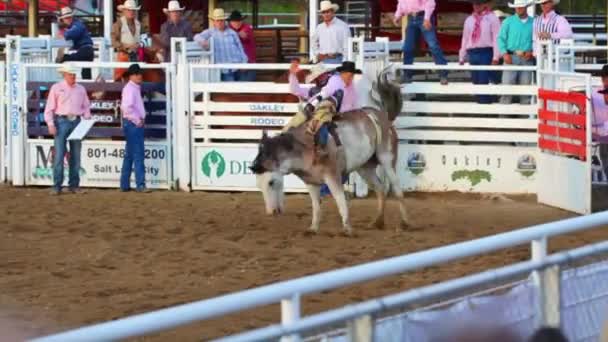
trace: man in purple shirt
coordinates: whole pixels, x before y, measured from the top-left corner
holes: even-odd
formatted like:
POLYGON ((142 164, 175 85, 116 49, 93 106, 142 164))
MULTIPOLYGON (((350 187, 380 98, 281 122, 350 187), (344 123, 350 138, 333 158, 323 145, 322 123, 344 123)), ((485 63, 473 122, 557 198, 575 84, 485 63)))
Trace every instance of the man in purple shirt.
POLYGON ((149 192, 145 185, 144 148, 144 136, 145 110, 143 100, 141 94, 141 84, 143 79, 142 70, 138 64, 134 64, 129 67, 126 73, 129 79, 127 85, 123 88, 121 102, 121 108, 123 119, 123 128, 126 141, 125 152, 121 173, 120 185, 121 191, 125 192, 130 191, 130 178, 134 164, 136 189, 137 192, 149 192))
MULTIPOLYGON (((403 47, 403 64, 408 65, 413 63, 415 55, 415 49, 418 44, 420 33, 426 42, 436 64, 441 65, 446 65, 447 61, 440 46, 436 35, 435 28, 431 20, 432 15, 436 5, 435 0, 399 0, 397 8, 394 17, 394 22, 396 26, 401 27, 401 17, 406 16, 408 19, 406 31, 406 35, 403 47)), ((411 82, 412 75, 412 71, 408 70, 403 73, 402 81, 406 83, 411 82)), ((448 84, 447 71, 440 71, 440 80, 443 85, 448 84)))
POLYGON ((540 5, 542 12, 538 17, 536 17, 533 24, 534 28, 533 41, 534 39, 534 53, 536 54, 538 50, 538 42, 542 40, 552 40, 556 45, 562 39, 569 39, 573 37, 573 32, 571 26, 565 18, 557 14, 554 10, 555 5, 559 3, 559 0, 537 0, 536 3, 540 5))

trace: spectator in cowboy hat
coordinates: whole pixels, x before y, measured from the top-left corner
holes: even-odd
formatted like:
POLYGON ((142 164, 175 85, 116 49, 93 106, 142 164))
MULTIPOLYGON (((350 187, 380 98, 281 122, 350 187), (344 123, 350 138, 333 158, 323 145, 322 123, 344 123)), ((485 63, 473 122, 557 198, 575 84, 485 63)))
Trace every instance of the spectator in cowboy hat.
MULTIPOLYGON (((256 63, 256 44, 252 26, 242 21, 247 17, 242 15, 240 11, 234 10, 227 19, 230 28, 235 31, 238 35, 249 63, 256 63)), ((237 75, 237 79, 240 81, 255 81, 255 70, 240 70, 237 75)))
POLYGON ((340 5, 331 3, 331 1, 321 1, 319 12, 321 15, 323 22, 317 26, 312 39, 312 47, 313 55, 317 62, 322 62, 326 64, 341 64, 348 49, 348 40, 351 35, 348 25, 343 21, 335 17, 340 5))
MULTIPOLYGON (((58 17, 60 24, 63 28, 59 32, 59 37, 72 42, 71 53, 63 55, 58 61, 60 63, 71 61, 94 61, 94 51, 93 42, 90 34, 86 26, 79 20, 74 18, 74 11, 69 7, 63 7, 58 17)), ((82 70, 82 79, 91 79, 91 71, 88 67, 82 70)))
MULTIPOLYGON (((61 193, 64 180, 64 159, 67 147, 67 138, 80 122, 82 116, 86 119, 91 119, 90 103, 86 89, 81 85, 76 83, 76 77, 77 69, 66 63, 58 70, 63 76, 64 80, 53 85, 49 91, 44 114, 49 133, 54 137, 53 184, 52 195, 57 195, 61 193)), ((69 191, 73 193, 81 193, 79 176, 80 168, 81 140, 69 140, 69 147, 69 191)))
MULTIPOLYGON (((489 5, 490 0, 472 0, 473 6, 473 12, 465 21, 462 36, 462 42, 459 54, 459 61, 462 66, 467 58, 471 65, 497 65, 499 62, 500 54, 497 43, 497 39, 500 29, 501 23, 497 16, 494 14, 489 5)), ((473 84, 480 84, 499 83, 496 72, 485 70, 471 71, 473 84)), ((478 103, 488 104, 493 102, 495 97, 487 95, 476 95, 478 103)))
POLYGON ((132 64, 128 69, 125 75, 130 79, 123 89, 121 100, 121 108, 123 120, 123 130, 126 141, 125 154, 121 171, 120 187, 122 192, 131 191, 130 182, 131 175, 134 165, 136 190, 138 192, 149 192, 145 186, 144 145, 144 127, 146 114, 141 93, 141 84, 143 80, 143 71, 138 64, 132 64))
MULTIPOLYGON (((533 55, 533 18, 529 17, 526 9, 534 3, 530 0, 515 0, 508 3, 509 8, 514 8, 516 13, 503 21, 498 38, 498 43, 499 51, 506 65, 529 66, 535 65, 535 61, 533 55)), ((532 71, 503 71, 502 80, 502 84, 516 84, 527 85, 531 84, 533 75, 532 71)), ((501 96, 500 102, 504 104, 510 104, 512 101, 512 96, 508 95, 501 96)), ((521 104, 530 104, 530 96, 523 96, 519 99, 521 104)))
MULTIPOLYGON (((212 22, 213 27, 206 30, 196 35, 193 39, 206 49, 210 47, 210 40, 213 40, 213 46, 214 62, 219 64, 232 63, 247 63, 247 57, 244 51, 238 34, 233 30, 225 25, 228 17, 222 8, 215 8, 209 18, 212 22)), ((232 69, 221 69, 221 81, 238 81, 238 70, 232 69)))
MULTIPOLYGON (((137 12, 141 7, 133 0, 126 0, 123 4, 118 6, 118 9, 122 14, 112 26, 111 37, 112 47, 117 51, 117 62, 135 62, 140 59, 138 53, 141 46, 140 42, 141 38, 141 24, 137 17, 137 12)), ((114 79, 120 79, 125 71, 124 69, 116 69, 114 74, 114 79)))
POLYGON ((161 35, 160 42, 162 49, 164 61, 170 61, 171 38, 185 38, 189 41, 193 40, 192 26, 186 20, 182 19, 182 13, 186 7, 180 7, 179 1, 169 1, 168 7, 163 9, 163 12, 167 15, 168 19, 166 22, 161 25, 161 35))
POLYGON ((534 33, 533 37, 534 41, 534 52, 536 53, 538 49, 538 41, 547 40, 551 40, 555 43, 559 43, 560 39, 569 39, 573 37, 573 32, 571 27, 567 20, 562 16, 557 14, 554 10, 555 5, 559 4, 559 0, 536 0, 536 4, 540 5, 542 13, 534 19, 534 33))
MULTIPOLYGON (((422 35, 427 44, 435 62, 438 65, 446 65, 447 61, 439 44, 436 34, 434 25, 431 18, 436 6, 435 0, 399 0, 396 11, 394 15, 394 22, 396 26, 401 26, 401 18, 406 15, 408 19, 405 38, 403 48, 403 64, 408 65, 412 64, 414 60, 416 46, 418 46, 419 36, 422 35)), ((405 84, 411 82, 412 76, 412 70, 403 72, 402 80, 405 84)), ((440 82, 444 85, 448 83, 447 71, 444 70, 439 72, 440 76, 440 82)))

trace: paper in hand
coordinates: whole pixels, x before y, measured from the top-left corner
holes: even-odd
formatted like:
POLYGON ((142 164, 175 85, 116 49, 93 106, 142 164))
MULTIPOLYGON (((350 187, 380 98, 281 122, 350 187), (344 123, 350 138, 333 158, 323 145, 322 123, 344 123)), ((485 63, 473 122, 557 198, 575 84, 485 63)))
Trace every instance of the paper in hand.
POLYGON ((80 122, 72 132, 67 139, 68 140, 82 140, 87 134, 93 126, 97 120, 93 119, 88 119, 90 120, 81 120, 80 122))

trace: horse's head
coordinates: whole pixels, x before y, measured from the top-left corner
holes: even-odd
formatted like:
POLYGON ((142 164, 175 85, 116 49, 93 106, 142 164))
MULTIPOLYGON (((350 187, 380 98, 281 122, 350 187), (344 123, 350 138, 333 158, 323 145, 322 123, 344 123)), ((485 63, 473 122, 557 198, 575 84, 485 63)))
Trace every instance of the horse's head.
POLYGON ((283 134, 270 138, 264 131, 259 147, 258 153, 250 168, 256 175, 258 188, 262 191, 264 199, 267 214, 272 215, 276 215, 282 213, 284 207, 283 178, 289 172, 290 158, 290 154, 294 149, 294 138, 289 134, 283 134))

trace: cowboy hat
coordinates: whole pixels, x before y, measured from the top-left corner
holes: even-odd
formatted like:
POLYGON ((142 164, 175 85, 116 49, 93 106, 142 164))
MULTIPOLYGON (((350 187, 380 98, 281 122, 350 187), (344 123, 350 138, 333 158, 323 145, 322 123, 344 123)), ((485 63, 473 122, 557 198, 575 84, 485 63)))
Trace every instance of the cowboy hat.
POLYGON ((180 5, 178 1, 169 1, 168 6, 168 8, 163 8, 163 12, 166 14, 170 12, 182 11, 186 8, 184 7, 180 7, 180 5))
POLYGON ((141 7, 142 6, 137 6, 137 4, 135 0, 125 0, 125 2, 117 7, 118 11, 129 10, 135 11, 139 11, 141 7))
POLYGON ((209 19, 214 20, 226 20, 228 17, 222 8, 215 8, 212 13, 213 14, 209 15, 209 19))
POLYGON ((136 63, 131 65, 130 65, 126 72, 123 74, 125 77, 129 77, 131 75, 139 75, 143 74, 143 70, 140 66, 140 65, 136 63))
POLYGON ((310 73, 305 77, 305 83, 311 83, 317 79, 320 76, 330 71, 331 70, 327 69, 323 63, 317 63, 310 69, 310 73))
POLYGON ((332 4, 331 1, 321 1, 320 5, 320 9, 319 12, 323 12, 328 10, 332 10, 336 13, 339 9, 339 5, 336 4, 332 4))
POLYGON ((77 68, 73 67, 72 65, 68 63, 69 64, 63 64, 58 70, 59 73, 62 74, 72 74, 76 75, 78 72, 77 68))
POLYGON ((63 7, 62 9, 61 7, 60 13, 58 19, 62 20, 63 19, 74 16, 74 11, 69 7, 63 7))
POLYGON ((554 5, 555 5, 559 4, 560 0, 536 0, 536 4, 542 4, 548 2, 548 1, 552 1, 554 5))
POLYGON ((529 0, 514 0, 511 4, 511 2, 508 3, 508 7, 513 8, 518 8, 527 7, 533 4, 533 2, 529 0))
POLYGON ((227 19, 229 21, 240 21, 244 20, 247 16, 243 16, 241 12, 237 10, 233 10, 230 15, 227 19))
POLYGON ((489 0, 470 0, 470 2, 477 5, 487 3, 491 1, 489 0))
POLYGON ((340 73, 344 72, 348 72, 356 74, 362 74, 362 72, 361 70, 356 68, 355 63, 350 61, 344 61, 340 67, 336 68, 336 71, 340 73))

